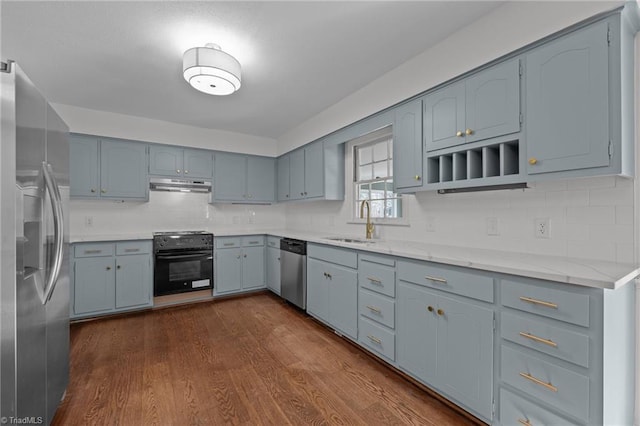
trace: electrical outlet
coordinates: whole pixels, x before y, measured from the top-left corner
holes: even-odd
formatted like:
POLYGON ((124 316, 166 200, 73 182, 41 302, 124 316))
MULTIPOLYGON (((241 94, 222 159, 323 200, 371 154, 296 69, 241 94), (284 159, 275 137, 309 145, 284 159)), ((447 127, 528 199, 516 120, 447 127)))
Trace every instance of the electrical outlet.
POLYGON ((534 230, 536 238, 548 239, 550 234, 550 227, 549 218, 535 218, 534 223, 535 228, 534 230))
POLYGON ((499 235, 498 225, 498 221, 497 217, 487 217, 486 220, 486 231, 487 235, 491 236, 495 236, 499 235))
POLYGON ((434 216, 427 216, 426 219, 426 232, 435 232, 436 230, 436 217, 434 216))
POLYGON ((93 217, 91 216, 85 216, 85 227, 87 227, 88 228, 93 226, 93 217))

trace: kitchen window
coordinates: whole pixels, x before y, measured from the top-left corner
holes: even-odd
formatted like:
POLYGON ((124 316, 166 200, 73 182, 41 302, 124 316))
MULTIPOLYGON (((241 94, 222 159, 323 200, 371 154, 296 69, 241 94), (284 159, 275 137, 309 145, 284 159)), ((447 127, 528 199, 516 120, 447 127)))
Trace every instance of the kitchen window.
POLYGON ((401 196, 393 191, 393 141, 390 127, 363 137, 361 143, 355 142, 353 146, 354 170, 354 202, 353 211, 355 220, 360 219, 360 207, 363 200, 369 200, 371 208, 371 217, 377 222, 396 222, 403 217, 402 200, 401 196))

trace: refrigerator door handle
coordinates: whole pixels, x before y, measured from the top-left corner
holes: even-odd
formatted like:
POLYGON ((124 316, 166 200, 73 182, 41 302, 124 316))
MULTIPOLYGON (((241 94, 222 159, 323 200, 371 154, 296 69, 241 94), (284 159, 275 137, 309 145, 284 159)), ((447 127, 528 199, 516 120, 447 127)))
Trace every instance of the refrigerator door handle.
POLYGON ((63 259, 64 231, 64 226, 62 200, 60 193, 59 188, 55 179, 51 165, 47 162, 43 162, 43 173, 46 186, 49 193, 52 207, 53 217, 55 245, 55 253, 53 265, 49 276, 46 281, 43 294, 43 305, 48 302, 55 288, 62 264, 63 259))

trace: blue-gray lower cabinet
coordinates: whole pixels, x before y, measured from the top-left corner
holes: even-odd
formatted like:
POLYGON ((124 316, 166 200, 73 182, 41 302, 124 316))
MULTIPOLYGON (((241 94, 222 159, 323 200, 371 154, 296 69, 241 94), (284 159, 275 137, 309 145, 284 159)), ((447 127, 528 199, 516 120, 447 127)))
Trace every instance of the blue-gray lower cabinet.
POLYGON ((215 263, 214 268, 215 274, 214 295, 232 294, 266 287, 265 238, 262 234, 257 236, 215 237, 215 263))
POLYGON ((493 334, 494 314, 493 309, 478 305, 472 301, 446 296, 439 292, 406 282, 400 281, 398 285, 398 316, 397 339, 398 365, 425 383, 453 399, 485 420, 492 419, 493 387, 493 334))
POLYGON ((77 318, 95 316, 149 307, 152 305, 152 291, 153 281, 152 272, 151 241, 124 241, 112 243, 78 243, 73 245, 73 253, 71 273, 72 282, 71 291, 71 318, 77 318))
POLYGON ((325 322, 338 331, 356 340, 358 335, 358 307, 357 303, 358 289, 357 254, 353 251, 309 244, 307 253, 308 257, 307 264, 307 312, 325 322))
POLYGON ((266 261, 266 282, 267 288, 279 296, 281 293, 281 278, 280 245, 279 246, 280 238, 271 236, 267 236, 266 261))

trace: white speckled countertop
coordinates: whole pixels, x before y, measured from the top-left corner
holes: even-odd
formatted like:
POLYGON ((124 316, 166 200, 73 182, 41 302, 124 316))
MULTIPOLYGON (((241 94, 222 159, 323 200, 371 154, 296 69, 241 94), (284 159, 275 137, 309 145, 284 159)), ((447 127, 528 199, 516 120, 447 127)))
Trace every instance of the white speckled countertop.
MULTIPOLYGON (((351 236, 323 234, 277 229, 252 229, 248 230, 230 229, 210 230, 216 236, 256 235, 263 234, 300 239, 305 241, 343 247, 352 249, 434 262, 500 273, 516 275, 604 289, 615 289, 621 287, 640 275, 640 265, 592 260, 509 252, 485 249, 439 245, 420 242, 389 240, 373 240, 369 243, 350 243, 328 240, 334 236, 358 239, 364 239, 360 236, 351 236)), ((70 242, 111 241, 138 239, 152 239, 152 232, 134 234, 90 235, 72 238, 70 242)))

